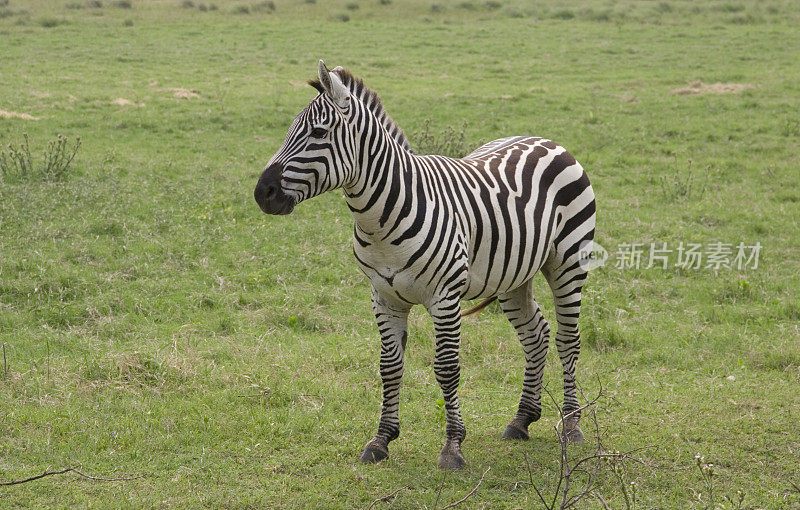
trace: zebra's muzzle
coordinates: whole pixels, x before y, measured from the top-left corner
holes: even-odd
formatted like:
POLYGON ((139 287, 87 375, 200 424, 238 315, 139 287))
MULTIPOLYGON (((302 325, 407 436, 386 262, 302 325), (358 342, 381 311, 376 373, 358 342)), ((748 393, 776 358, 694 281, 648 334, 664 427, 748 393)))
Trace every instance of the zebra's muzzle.
POLYGON ((254 197, 260 208, 267 214, 280 215, 286 215, 292 212, 296 203, 294 199, 288 195, 284 193, 280 185, 281 174, 280 169, 270 167, 265 170, 261 176, 254 191, 254 197))

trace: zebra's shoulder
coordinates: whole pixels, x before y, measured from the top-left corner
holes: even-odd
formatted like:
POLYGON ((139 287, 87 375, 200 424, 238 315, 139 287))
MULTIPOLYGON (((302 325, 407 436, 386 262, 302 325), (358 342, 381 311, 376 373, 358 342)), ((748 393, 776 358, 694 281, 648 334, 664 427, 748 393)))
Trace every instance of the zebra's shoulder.
POLYGON ((532 145, 538 142, 550 142, 550 141, 539 137, 525 136, 512 136, 491 141, 479 147, 463 158, 468 159, 481 159, 485 157, 490 156, 502 151, 507 148, 518 145, 532 145))

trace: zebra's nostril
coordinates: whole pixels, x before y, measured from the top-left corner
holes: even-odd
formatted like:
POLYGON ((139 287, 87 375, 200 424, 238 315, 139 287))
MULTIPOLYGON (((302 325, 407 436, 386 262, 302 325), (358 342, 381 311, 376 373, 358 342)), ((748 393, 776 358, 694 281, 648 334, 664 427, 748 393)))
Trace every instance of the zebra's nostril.
POLYGON ((268 200, 273 200, 277 195, 277 188, 274 184, 270 184, 266 186, 265 185, 264 197, 268 200))

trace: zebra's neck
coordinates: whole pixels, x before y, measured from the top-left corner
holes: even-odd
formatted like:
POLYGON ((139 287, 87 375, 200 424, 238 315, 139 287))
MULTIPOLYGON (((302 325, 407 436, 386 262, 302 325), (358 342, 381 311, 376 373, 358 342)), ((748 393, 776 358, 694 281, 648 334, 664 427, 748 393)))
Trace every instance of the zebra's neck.
POLYGON ((356 134, 360 142, 357 154, 356 168, 350 181, 344 188, 347 203, 354 216, 356 226, 368 236, 383 237, 395 222, 391 219, 400 219, 401 211, 410 209, 413 195, 410 189, 414 167, 412 153, 400 145, 373 116, 361 132, 356 134))

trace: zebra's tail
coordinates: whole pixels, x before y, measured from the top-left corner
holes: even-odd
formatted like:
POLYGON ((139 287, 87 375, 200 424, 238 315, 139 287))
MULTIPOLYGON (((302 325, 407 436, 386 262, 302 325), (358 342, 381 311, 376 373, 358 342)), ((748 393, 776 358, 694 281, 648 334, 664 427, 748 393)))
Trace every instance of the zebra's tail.
POLYGON ((477 305, 470 309, 465 311, 462 311, 461 316, 463 317, 479 312, 498 298, 494 297, 491 297, 484 300, 477 305))

